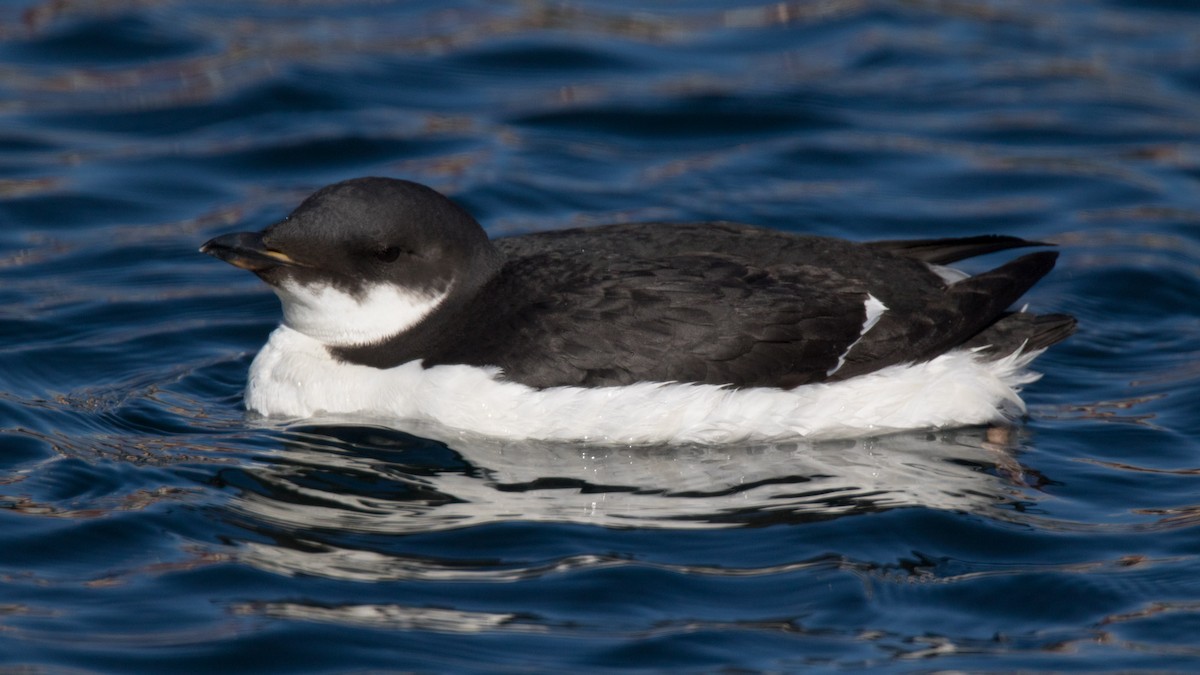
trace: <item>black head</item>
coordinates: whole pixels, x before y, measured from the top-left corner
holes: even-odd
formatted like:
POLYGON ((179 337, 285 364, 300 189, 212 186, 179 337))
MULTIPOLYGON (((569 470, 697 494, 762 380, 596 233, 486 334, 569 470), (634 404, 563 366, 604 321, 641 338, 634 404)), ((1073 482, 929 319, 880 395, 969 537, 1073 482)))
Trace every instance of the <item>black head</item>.
POLYGON ((330 285, 354 297, 365 288, 387 282, 416 292, 440 293, 451 285, 476 287, 496 272, 500 257, 488 240, 487 235, 469 213, 439 193, 415 182, 370 176, 333 184, 311 195, 285 219, 258 233, 240 233, 214 238, 200 250, 254 272, 275 287, 287 281, 303 285, 330 285))
POLYGON ((271 285, 282 302, 285 324, 329 346, 374 344, 404 333, 433 313, 455 306, 455 298, 466 298, 489 280, 500 267, 501 258, 478 223, 465 211, 434 190, 412 182, 385 178, 359 178, 331 185, 313 194, 285 219, 259 233, 234 233, 208 241, 200 251, 252 271, 271 285))

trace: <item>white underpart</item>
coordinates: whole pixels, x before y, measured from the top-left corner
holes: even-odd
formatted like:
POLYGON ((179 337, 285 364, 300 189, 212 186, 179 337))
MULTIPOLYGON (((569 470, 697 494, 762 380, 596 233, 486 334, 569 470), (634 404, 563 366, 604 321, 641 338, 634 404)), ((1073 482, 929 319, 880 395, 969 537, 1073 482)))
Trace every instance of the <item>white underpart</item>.
POLYGON ((880 301, 869 293, 864 304, 866 317, 857 339, 853 341, 839 357, 836 365, 827 371, 826 376, 831 375, 838 371, 844 364, 849 353, 878 322, 884 313, 888 308, 880 301))
POLYGON ((988 424, 1024 411, 1018 388, 1039 378, 1025 368, 1041 351, 1019 352, 997 360, 987 360, 974 351, 956 350, 925 363, 894 366, 841 382, 807 385, 790 390, 760 388, 736 390, 712 385, 652 383, 600 388, 563 387, 540 390, 499 379, 498 369, 456 365, 423 368, 418 361, 383 370, 333 360, 322 344, 284 325, 276 330, 251 367, 245 402, 251 411, 274 417, 301 418, 326 415, 375 420, 404 429, 405 422, 428 422, 505 439, 536 439, 609 443, 723 443, 754 439, 862 437, 909 429, 988 424))
POLYGON ((376 342, 395 335, 415 325, 441 303, 446 296, 445 292, 434 295, 410 291, 391 284, 379 284, 368 286, 361 297, 355 297, 330 285, 316 284, 300 284, 289 280, 273 288, 282 303, 285 325, 326 345, 339 346, 361 345, 376 342))

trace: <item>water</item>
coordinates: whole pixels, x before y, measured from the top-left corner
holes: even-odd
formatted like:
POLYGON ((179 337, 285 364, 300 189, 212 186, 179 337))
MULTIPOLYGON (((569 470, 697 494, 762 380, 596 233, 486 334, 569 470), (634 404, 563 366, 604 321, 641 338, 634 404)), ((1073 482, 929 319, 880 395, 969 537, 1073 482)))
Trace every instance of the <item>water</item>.
POLYGON ((1200 666, 1200 414, 1200 13, 1191 3, 1115 1, 676 3, 204 2, 45 2, 0 4, 0 574, 0 667, 25 672, 508 672, 892 670, 1193 670, 1200 666), (1063 252, 1059 268, 1027 297, 1036 311, 1076 313, 1082 330, 1037 362, 1046 377, 1028 389, 1029 419, 1008 438, 968 429, 841 443, 632 449, 526 444, 315 422, 283 427, 244 418, 240 398, 248 363, 278 319, 277 301, 259 281, 195 251, 211 235, 266 226, 323 183, 368 173, 414 178, 455 196, 496 235, 618 220, 731 218, 772 227, 858 239, 998 233, 1054 240, 1063 252))

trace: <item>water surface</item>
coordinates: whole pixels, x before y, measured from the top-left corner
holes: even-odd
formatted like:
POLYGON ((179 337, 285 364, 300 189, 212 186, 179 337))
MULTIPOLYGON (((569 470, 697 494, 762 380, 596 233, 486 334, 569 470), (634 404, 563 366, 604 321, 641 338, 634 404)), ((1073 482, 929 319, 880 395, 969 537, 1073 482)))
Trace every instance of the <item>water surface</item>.
POLYGON ((186 671, 669 672, 840 670, 1194 670, 1200 663, 1200 482, 1200 11, 1183 2, 898 2, 459 3, 367 1, 45 2, 0 5, 0 609, 0 668, 98 673, 186 671), (1037 361, 1045 378, 1028 388, 1029 418, 1007 437, 969 428, 846 442, 640 448, 504 443, 418 428, 262 423, 241 411, 246 368, 280 315, 265 285, 196 251, 209 236, 267 226, 324 183, 371 173, 418 180, 454 196, 496 235, 615 221, 728 218, 798 232, 866 239, 1000 233, 1057 242, 1060 266, 1027 297, 1034 311, 1075 313, 1081 332, 1037 361))

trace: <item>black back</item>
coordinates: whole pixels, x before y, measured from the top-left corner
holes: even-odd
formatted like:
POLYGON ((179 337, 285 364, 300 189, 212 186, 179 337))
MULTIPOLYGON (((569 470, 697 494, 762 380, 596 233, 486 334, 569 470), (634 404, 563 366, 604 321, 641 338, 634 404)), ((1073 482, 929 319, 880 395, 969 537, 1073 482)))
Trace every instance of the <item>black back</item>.
MULTIPOLYGON (((630 224, 535 234, 493 241, 506 262, 473 293, 454 297, 417 327, 383 344, 333 350, 339 359, 384 368, 420 358, 426 365, 457 364, 500 367, 508 379, 536 387, 622 385, 642 381, 678 381, 728 385, 784 387, 844 379, 899 363, 926 360, 968 342, 1006 316, 1008 307, 1054 266, 1055 252, 1032 253, 991 271, 948 286, 926 263, 949 261, 1033 243, 1002 237, 857 244, 831 238, 806 237, 724 222, 630 224), (863 336, 868 293, 889 307, 876 326, 863 336)), ((1041 333, 1068 335, 1074 321, 1064 317, 1056 333, 1041 326, 1041 333)))

